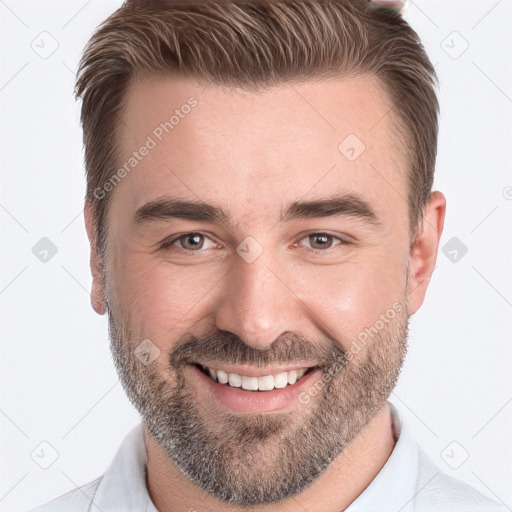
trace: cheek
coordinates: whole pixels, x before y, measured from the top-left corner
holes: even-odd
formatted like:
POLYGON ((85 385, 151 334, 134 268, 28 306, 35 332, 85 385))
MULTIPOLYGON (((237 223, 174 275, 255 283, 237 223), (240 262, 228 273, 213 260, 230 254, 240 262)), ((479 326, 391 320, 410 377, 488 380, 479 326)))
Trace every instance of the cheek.
POLYGON ((310 268, 296 284, 297 295, 307 304, 311 322, 315 322, 315 318, 329 334, 341 344, 343 349, 347 350, 360 333, 374 324, 383 315, 392 310, 395 302, 403 303, 404 298, 406 267, 406 259, 387 254, 357 258, 336 267, 326 267, 310 268))
POLYGON ((209 293, 213 292, 222 275, 220 267, 211 266, 207 268, 199 265, 181 266, 173 265, 151 255, 140 254, 125 258, 123 263, 117 271, 115 282, 116 295, 122 311, 129 315, 132 327, 136 334, 152 339, 163 341, 163 337, 169 338, 169 331, 173 331, 172 338, 175 339, 188 331, 196 320, 201 317, 209 293))

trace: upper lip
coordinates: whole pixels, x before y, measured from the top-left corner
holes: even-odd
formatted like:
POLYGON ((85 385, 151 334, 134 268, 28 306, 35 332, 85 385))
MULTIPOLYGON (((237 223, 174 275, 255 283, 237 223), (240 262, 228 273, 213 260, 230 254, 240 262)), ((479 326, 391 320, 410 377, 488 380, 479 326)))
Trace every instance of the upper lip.
POLYGON ((276 366, 258 367, 243 365, 227 365, 219 363, 194 363, 207 368, 217 370, 221 370, 227 373, 233 373, 252 377, 256 377, 268 375, 276 375, 280 373, 295 370, 308 369, 314 367, 310 365, 298 364, 283 366, 276 366))

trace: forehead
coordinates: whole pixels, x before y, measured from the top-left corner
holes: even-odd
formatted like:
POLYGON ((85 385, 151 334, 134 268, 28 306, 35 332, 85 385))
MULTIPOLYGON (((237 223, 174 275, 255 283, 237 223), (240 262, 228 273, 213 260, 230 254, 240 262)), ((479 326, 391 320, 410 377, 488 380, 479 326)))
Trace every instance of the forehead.
POLYGON ((115 189, 114 202, 124 202, 124 208, 134 212, 144 204, 164 196, 194 199, 226 206, 237 217, 279 216, 283 205, 306 196, 312 199, 336 192, 361 195, 376 203, 376 210, 384 208, 391 202, 403 201, 407 195, 406 164, 396 132, 391 102, 375 77, 365 77, 285 84, 256 91, 230 88, 183 78, 160 77, 142 80, 132 85, 126 96, 119 131, 120 166, 127 171, 115 189))

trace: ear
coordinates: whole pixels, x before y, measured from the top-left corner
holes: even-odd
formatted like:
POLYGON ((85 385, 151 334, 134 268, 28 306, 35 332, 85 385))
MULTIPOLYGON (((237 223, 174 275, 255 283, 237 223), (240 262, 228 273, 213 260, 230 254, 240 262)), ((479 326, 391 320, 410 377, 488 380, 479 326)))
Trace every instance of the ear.
POLYGON ((426 206, 424 218, 419 227, 417 235, 411 247, 409 258, 409 271, 408 294, 409 298, 408 311, 409 315, 416 313, 423 303, 425 296, 436 262, 440 238, 443 230, 446 208, 446 200, 443 194, 438 191, 434 191, 426 206))
POLYGON ((93 308, 98 314, 103 315, 106 311, 105 296, 105 292, 101 277, 103 272, 103 268, 97 244, 94 209, 91 200, 86 200, 84 211, 85 224, 90 246, 90 267, 93 280, 91 294, 91 304, 93 308))

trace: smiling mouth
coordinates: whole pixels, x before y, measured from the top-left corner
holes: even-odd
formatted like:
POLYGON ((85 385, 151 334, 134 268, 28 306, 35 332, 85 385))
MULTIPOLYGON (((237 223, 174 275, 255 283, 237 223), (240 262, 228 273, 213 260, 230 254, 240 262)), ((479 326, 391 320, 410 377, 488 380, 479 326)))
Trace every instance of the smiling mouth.
POLYGON ((210 368, 200 364, 194 364, 200 371, 211 379, 219 384, 223 384, 229 387, 240 388, 247 391, 271 391, 275 389, 282 389, 293 385, 317 367, 307 367, 295 370, 285 371, 275 374, 262 375, 257 377, 228 372, 223 370, 210 368))

